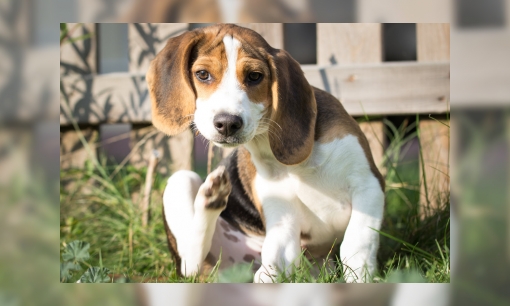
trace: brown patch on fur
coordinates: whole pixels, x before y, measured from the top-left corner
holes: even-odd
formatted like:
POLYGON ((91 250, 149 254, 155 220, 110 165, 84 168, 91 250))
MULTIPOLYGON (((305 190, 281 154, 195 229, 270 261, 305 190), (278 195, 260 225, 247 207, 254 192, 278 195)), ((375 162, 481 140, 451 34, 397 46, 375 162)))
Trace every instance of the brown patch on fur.
POLYGON ((205 282, 212 271, 214 267, 217 263, 218 259, 209 252, 206 257, 203 263, 199 278, 201 282, 205 282))
POLYGON ((174 135, 183 131, 188 127, 192 119, 195 109, 195 96, 188 73, 190 64, 192 50, 204 37, 203 32, 197 31, 191 31, 176 37, 169 39, 163 50, 154 58, 146 75, 147 82, 151 99, 152 121, 155 127, 167 134, 174 135))
POLYGON ((228 223, 226 221, 222 220, 220 222, 220 226, 227 232, 231 231, 230 230, 230 227, 228 223))
POLYGON ((228 240, 233 242, 235 243, 239 242, 239 240, 236 236, 226 233, 224 233, 224 235, 228 240))
POLYGON ((317 109, 318 111, 315 129, 315 140, 321 143, 328 143, 336 139, 341 139, 349 134, 357 137, 360 144, 363 149, 369 163, 371 171, 378 180, 383 192, 385 189, 385 184, 384 179, 376 166, 367 140, 359 125, 354 118, 347 113, 341 103, 332 95, 322 90, 313 87, 317 104, 317 109))
POLYGON ((256 195, 253 191, 253 181, 254 171, 250 174, 249 169, 243 169, 240 174, 239 166, 242 164, 245 166, 239 157, 239 150, 246 150, 241 147, 234 150, 228 157, 223 160, 221 164, 225 166, 231 179, 232 191, 228 198, 228 202, 225 209, 221 212, 220 217, 230 225, 232 230, 239 231, 245 234, 260 236, 264 236, 265 232, 263 216, 260 203, 256 195))
POLYGON ((300 235, 300 239, 305 240, 311 240, 311 236, 310 233, 305 233, 301 232, 300 235))
POLYGON ((255 257, 253 255, 247 254, 243 257, 243 260, 249 263, 250 263, 255 260, 255 257))
MULTIPOLYGON (((264 216, 261 202, 258 197, 256 191, 254 184, 254 180, 256 175, 256 168, 251 160, 251 156, 248 150, 243 147, 239 147, 237 155, 238 153, 237 165, 240 179, 244 189, 246 193, 251 201, 255 206, 261 217, 262 221, 265 227, 265 220, 264 216)), ((243 228, 242 229, 245 233, 247 229, 243 228)), ((253 234, 259 235, 262 233, 254 233, 253 234)))
POLYGON ((265 59, 260 57, 257 53, 250 52, 249 54, 246 48, 240 48, 236 68, 237 79, 242 88, 247 94, 250 101, 254 103, 263 103, 267 107, 271 99, 270 82, 271 76, 269 67, 265 59), (251 72, 257 72, 261 74, 261 82, 254 84, 250 84, 248 77, 251 72))
POLYGON ((231 35, 240 41, 241 45, 239 50, 235 69, 238 81, 240 86, 247 94, 250 100, 255 103, 265 103, 269 104, 271 98, 270 87, 270 70, 264 54, 258 51, 245 42, 243 38, 252 35, 253 33, 246 29, 232 25, 222 25, 203 29, 208 38, 203 40, 203 42, 197 45, 195 53, 196 61, 194 62, 190 72, 196 92, 198 98, 205 99, 209 98, 217 89, 223 78, 228 66, 223 38, 227 35, 231 35), (247 76, 252 72, 258 72, 263 75, 260 83, 256 84, 250 84, 247 80, 247 76), (196 78, 195 73, 201 70, 205 70, 209 72, 211 76, 211 81, 203 82, 196 78))
POLYGON ((193 64, 190 70, 190 77, 193 81, 196 92, 197 98, 208 99, 217 89, 222 80, 222 79, 227 68, 227 60, 225 52, 225 47, 223 43, 218 44, 217 39, 210 39, 195 48, 196 55, 196 60, 193 64), (205 70, 210 73, 211 80, 204 82, 200 80, 196 77, 196 73, 201 70, 205 70))
POLYGON ((316 118, 317 108, 314 94, 302 71, 300 66, 286 51, 273 49, 270 53, 269 61, 271 65, 272 81, 272 94, 273 100, 271 118, 276 126, 272 129, 277 129, 281 131, 280 138, 270 132, 269 139, 271 149, 277 160, 284 164, 289 165, 299 164, 308 158, 311 154, 314 143, 314 133, 316 118))
POLYGON ((167 236, 168 247, 175 261, 176 269, 178 276, 182 276, 181 269, 181 258, 179 255, 177 247, 177 242, 170 229, 168 225, 166 220, 164 206, 162 206, 162 214, 165 227, 165 229, 167 236))
POLYGON ((240 232, 239 229, 233 226, 227 222, 225 222, 227 226, 231 231, 236 232, 240 232))
POLYGON ((207 256, 206 257, 205 261, 206 261, 212 264, 216 264, 218 260, 213 254, 209 252, 207 256))
POLYGON ((225 68, 226 63, 222 41, 223 36, 232 28, 227 25, 218 25, 186 32, 176 37, 170 38, 163 50, 159 52, 152 62, 146 76, 151 98, 152 121, 154 126, 166 134, 174 135, 185 130, 191 122, 196 108, 196 86, 200 86, 202 95, 206 96, 214 91, 216 83, 212 83, 204 89, 205 84, 198 84, 193 70, 195 61, 200 60, 197 64, 205 65, 215 74, 221 75, 221 70, 225 68))

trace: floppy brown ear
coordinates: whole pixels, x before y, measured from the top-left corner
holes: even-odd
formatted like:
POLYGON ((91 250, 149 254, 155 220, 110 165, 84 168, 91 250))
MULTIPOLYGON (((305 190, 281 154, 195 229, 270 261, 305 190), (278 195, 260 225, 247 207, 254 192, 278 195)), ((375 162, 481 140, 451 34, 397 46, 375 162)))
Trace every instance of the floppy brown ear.
POLYGON ((169 135, 174 135, 183 131, 189 126, 196 107, 195 102, 195 94, 191 84, 189 73, 190 60, 192 49, 202 37, 202 33, 197 31, 191 31, 170 39, 162 51, 154 58, 146 75, 151 101, 152 119, 153 125, 163 132, 169 135))
POLYGON ((270 57, 271 70, 272 76, 272 109, 271 118, 274 122, 272 129, 278 133, 269 133, 269 140, 272 151, 277 160, 286 165, 291 165, 300 163, 306 159, 311 153, 314 141, 315 125, 317 109, 315 97, 312 89, 305 77, 300 66, 286 51, 274 49, 270 57))

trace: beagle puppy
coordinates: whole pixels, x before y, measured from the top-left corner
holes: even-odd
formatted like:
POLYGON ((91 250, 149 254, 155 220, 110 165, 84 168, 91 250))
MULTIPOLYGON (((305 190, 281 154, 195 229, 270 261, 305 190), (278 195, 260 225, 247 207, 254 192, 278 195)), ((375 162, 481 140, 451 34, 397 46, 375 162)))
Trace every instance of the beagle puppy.
POLYGON ((331 250, 338 250, 345 272, 344 277, 347 282, 368 282, 375 271, 380 229, 384 205, 384 181, 374 162, 367 140, 356 122, 333 96, 309 85, 299 65, 286 51, 272 48, 257 32, 231 24, 221 24, 190 31, 170 39, 165 47, 152 61, 146 77, 149 88, 154 126, 168 135, 180 133, 191 126, 216 146, 237 148, 203 182, 195 172, 179 170, 169 178, 163 197, 163 212, 170 250, 182 275, 205 274, 221 258, 221 269, 240 262, 254 263, 254 282, 274 282, 278 273, 290 273, 299 262, 301 252, 316 259, 326 257, 331 250))

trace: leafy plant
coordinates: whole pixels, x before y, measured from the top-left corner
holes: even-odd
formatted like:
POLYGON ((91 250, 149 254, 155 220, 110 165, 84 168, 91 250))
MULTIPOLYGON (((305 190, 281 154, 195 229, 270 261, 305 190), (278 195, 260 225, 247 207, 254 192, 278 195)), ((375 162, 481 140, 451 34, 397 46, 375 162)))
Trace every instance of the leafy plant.
POLYGON ((83 262, 87 261, 90 257, 89 252, 90 244, 85 242, 76 240, 68 244, 67 245, 65 251, 62 255, 62 259, 65 261, 70 261, 76 264, 76 263, 83 262))
POLYGON ((68 282, 73 276, 73 272, 71 271, 79 271, 81 270, 81 266, 72 262, 62 262, 64 263, 60 263, 60 281, 63 282, 68 282))
POLYGON ((90 248, 90 244, 83 241, 75 240, 70 243, 65 245, 65 248, 62 254, 62 258, 63 262, 60 263, 60 281, 64 283, 71 282, 75 273, 82 270, 81 263, 89 267, 79 279, 79 282, 84 283, 107 283, 111 281, 109 274, 110 274, 110 270, 101 266, 100 267, 90 266, 87 262, 90 258, 89 250, 90 248))
POLYGON ((87 269, 87 271, 81 276, 80 281, 82 283, 107 283, 111 281, 109 276, 110 270, 106 268, 102 267, 91 267, 87 269))

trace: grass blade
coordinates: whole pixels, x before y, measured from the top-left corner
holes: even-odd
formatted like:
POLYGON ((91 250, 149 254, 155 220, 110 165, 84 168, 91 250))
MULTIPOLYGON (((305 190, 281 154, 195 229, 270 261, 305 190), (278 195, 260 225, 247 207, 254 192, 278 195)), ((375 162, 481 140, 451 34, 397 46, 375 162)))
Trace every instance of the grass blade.
POLYGON ((428 252, 427 252, 420 248, 416 246, 402 240, 389 234, 383 232, 373 228, 370 228, 373 230, 384 236, 400 243, 409 248, 413 251, 417 251, 418 252, 422 255, 427 257, 430 259, 434 259, 434 256, 428 252))

